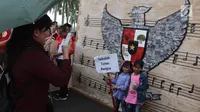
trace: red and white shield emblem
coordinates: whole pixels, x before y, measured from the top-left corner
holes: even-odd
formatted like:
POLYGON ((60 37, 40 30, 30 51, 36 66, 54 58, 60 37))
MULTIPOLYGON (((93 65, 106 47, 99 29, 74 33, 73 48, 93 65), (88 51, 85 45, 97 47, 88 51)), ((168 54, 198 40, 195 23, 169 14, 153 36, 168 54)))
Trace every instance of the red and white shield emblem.
POLYGON ((133 64, 136 60, 141 60, 143 58, 145 51, 146 44, 147 40, 148 30, 144 29, 125 28, 124 27, 124 31, 123 33, 121 49, 122 55, 124 60, 131 61, 132 61, 133 64))
POLYGON ((11 29, 0 33, 0 50, 4 50, 5 46, 5 41, 9 40, 9 39, 11 36, 12 30, 11 29))

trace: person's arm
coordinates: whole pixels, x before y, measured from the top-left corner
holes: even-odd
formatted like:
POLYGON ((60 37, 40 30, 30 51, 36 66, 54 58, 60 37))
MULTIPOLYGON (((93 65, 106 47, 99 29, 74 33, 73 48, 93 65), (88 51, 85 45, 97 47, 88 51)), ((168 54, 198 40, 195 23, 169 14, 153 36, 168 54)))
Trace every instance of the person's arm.
POLYGON ((116 85, 118 78, 118 76, 117 76, 113 79, 111 79, 111 83, 114 85, 116 85))
POLYGON ((66 59, 64 59, 59 68, 54 64, 44 52, 40 51, 33 50, 30 54, 31 60, 29 66, 30 64, 30 71, 34 73, 33 74, 47 81, 55 86, 64 86, 68 84, 71 74, 72 69, 70 60, 66 59))
POLYGON ((142 80, 141 78, 142 82, 139 83, 143 83, 139 85, 136 89, 139 91, 143 91, 147 90, 149 86, 148 83, 148 79, 147 75, 143 73, 142 75, 141 73, 142 77, 141 76, 142 80))
POLYGON ((53 56, 56 58, 60 56, 64 54, 62 53, 58 53, 53 56))
POLYGON ((130 82, 130 76, 127 76, 126 81, 124 84, 125 85, 117 86, 117 89, 123 90, 127 90, 129 86, 130 82))

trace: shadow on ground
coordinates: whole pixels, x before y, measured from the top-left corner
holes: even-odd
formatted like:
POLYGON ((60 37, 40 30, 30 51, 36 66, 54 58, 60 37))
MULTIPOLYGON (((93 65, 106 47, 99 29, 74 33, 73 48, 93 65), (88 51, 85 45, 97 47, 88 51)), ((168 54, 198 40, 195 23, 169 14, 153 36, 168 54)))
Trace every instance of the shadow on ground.
POLYGON ((55 101, 54 99, 54 102, 55 112, 111 112, 113 111, 109 108, 103 105, 88 98, 73 90, 70 90, 68 98, 66 101, 55 101))

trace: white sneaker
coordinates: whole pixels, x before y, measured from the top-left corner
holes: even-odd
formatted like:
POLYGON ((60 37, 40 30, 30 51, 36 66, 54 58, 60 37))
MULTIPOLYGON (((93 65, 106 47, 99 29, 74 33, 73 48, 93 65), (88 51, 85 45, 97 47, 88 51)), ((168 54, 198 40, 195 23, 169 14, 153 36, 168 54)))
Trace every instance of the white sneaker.
POLYGON ((67 100, 67 97, 63 97, 55 96, 53 98, 56 100, 67 100))

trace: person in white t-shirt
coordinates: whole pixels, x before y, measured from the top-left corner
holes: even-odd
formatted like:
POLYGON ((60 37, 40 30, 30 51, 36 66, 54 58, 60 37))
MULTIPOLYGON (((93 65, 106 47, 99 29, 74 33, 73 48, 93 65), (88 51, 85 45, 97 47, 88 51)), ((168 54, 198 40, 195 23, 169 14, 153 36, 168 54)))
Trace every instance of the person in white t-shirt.
MULTIPOLYGON (((59 67, 63 59, 62 46, 69 45, 69 44, 72 34, 70 33, 71 25, 67 23, 68 24, 63 24, 65 25, 61 26, 61 30, 60 35, 62 39, 61 45, 60 43, 58 46, 58 52, 55 56, 57 59, 57 63, 58 67, 59 67)), ((57 96, 54 96, 54 99, 57 100, 66 100, 68 95, 68 84, 65 85, 67 86, 61 87, 60 88, 60 89, 57 94, 57 96)))

